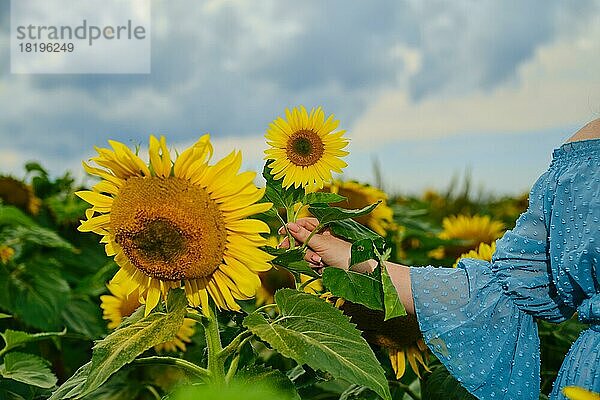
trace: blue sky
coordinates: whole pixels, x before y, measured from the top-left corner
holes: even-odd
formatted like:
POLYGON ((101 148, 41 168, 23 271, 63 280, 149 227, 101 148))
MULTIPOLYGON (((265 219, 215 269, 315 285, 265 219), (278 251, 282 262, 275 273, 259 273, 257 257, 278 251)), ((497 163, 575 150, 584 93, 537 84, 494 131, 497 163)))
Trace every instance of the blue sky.
POLYGON ((600 1, 374 1, 342 0, 314 1, 152 1, 152 74, 144 75, 10 75, 8 32, 9 28, 9 1, 0 0, 0 173, 23 174, 22 164, 28 160, 41 160, 55 175, 69 169, 82 178, 80 161, 93 155, 93 145, 104 146, 109 138, 131 143, 145 143, 150 133, 165 134, 175 147, 182 148, 209 131, 221 156, 235 148, 243 150, 246 169, 261 169, 264 131, 270 121, 292 105, 323 106, 326 112, 335 114, 352 139, 344 177, 373 182, 372 162, 377 159, 383 170, 385 188, 392 192, 418 192, 428 187, 446 188, 452 176, 470 170, 475 186, 500 194, 524 192, 549 163, 551 151, 587 121, 600 117, 600 1))

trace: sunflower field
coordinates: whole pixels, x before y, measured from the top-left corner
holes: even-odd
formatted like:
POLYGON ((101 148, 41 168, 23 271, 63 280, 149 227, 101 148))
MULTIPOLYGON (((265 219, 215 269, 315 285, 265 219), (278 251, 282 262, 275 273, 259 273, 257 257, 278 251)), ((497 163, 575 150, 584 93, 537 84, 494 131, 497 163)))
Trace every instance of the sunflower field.
MULTIPOLYGON (((491 260, 495 243, 527 207, 527 193, 517 197, 473 195, 468 180, 451 182, 446 191, 431 190, 417 196, 387 193, 381 188, 342 178, 348 140, 333 115, 327 116, 321 108, 296 107, 273 121, 266 130, 265 170, 240 172, 243 155, 238 150, 216 161, 209 135, 202 136, 188 149, 170 149, 165 137, 151 137, 136 150, 114 140, 83 165, 87 173, 96 178, 92 187, 80 187, 69 172, 53 177, 39 163, 27 163, 20 178, 0 175, 0 399, 176 400, 185 399, 469 399, 474 398, 460 386, 429 350, 420 333, 416 318, 406 313, 385 267, 386 260, 406 265, 451 268, 463 257, 491 260), (315 218, 314 232, 326 232, 351 242, 351 266, 374 260, 376 267, 369 274, 306 261, 307 244, 296 243, 285 224, 304 218, 315 218)), ((548 394, 565 354, 584 326, 574 319, 557 326, 539 321, 542 355, 542 393, 548 394)))

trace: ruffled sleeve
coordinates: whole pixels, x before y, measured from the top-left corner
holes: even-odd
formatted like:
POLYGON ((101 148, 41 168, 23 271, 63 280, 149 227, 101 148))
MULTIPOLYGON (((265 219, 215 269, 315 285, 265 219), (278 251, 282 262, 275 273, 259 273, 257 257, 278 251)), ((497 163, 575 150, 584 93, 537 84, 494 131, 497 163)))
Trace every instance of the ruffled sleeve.
POLYGON ((462 259, 456 268, 411 268, 411 280, 416 313, 425 341, 430 348, 465 388, 480 399, 512 399, 537 400, 540 392, 540 364, 537 328, 532 316, 521 311, 512 300, 504 294, 500 283, 491 270, 491 264, 481 260, 462 259))
POLYGON ((540 390, 540 362, 539 339, 534 317, 558 322, 570 317, 575 310, 563 304, 553 284, 548 245, 547 215, 550 211, 549 190, 550 171, 538 179, 531 192, 529 208, 518 220, 514 229, 507 232, 498 242, 492 263, 471 259, 462 259, 456 269, 444 268, 413 268, 410 273, 416 312, 420 327, 429 346, 448 369, 470 392, 482 399, 538 399, 540 390))

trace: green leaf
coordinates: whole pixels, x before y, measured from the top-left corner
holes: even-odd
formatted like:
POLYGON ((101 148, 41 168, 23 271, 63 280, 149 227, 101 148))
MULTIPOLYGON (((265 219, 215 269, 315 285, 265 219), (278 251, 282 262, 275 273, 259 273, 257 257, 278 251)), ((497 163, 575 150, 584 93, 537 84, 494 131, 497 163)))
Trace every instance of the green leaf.
POLYGON ((51 371, 48 362, 42 358, 34 355, 22 353, 14 352, 7 354, 4 358, 4 364, 0 365, 0 375, 5 378, 14 380, 31 385, 43 388, 50 388, 55 386, 57 379, 51 371))
POLYGON ((90 361, 78 369, 73 376, 72 376, 57 389, 48 400, 61 400, 66 399, 81 398, 80 393, 82 393, 86 380, 91 370, 92 362, 90 361))
POLYGON ((359 217, 368 214, 372 211, 378 206, 381 201, 378 202, 365 207, 360 209, 352 210, 329 206, 325 207, 309 207, 309 211, 317 218, 322 225, 326 225, 334 221, 349 219, 359 217))
POLYGON ((328 204, 337 203, 346 200, 346 197, 342 196, 338 194, 325 192, 312 192, 306 194, 302 200, 302 203, 306 205, 323 204, 328 204))
POLYGON ((441 399, 454 400, 474 400, 477 398, 471 394, 442 366, 435 368, 423 383, 421 392, 422 396, 422 400, 437 400, 441 399))
POLYGON ((331 222, 328 226, 332 233, 351 242, 363 239, 372 239, 378 248, 380 248, 385 244, 385 239, 378 234, 363 225, 352 219, 347 219, 338 221, 331 222))
MULTIPOLYGON (((167 304, 168 304, 169 313, 155 312, 139 320, 126 320, 112 333, 104 339, 95 343, 93 350, 92 361, 79 369, 75 375, 65 382, 57 392, 53 393, 51 399, 60 399, 65 393, 74 398, 80 398, 94 391, 101 385, 115 372, 132 361, 140 354, 156 345, 173 339, 181 326, 186 313, 187 299, 182 289, 176 289, 169 292, 167 304), (86 381, 82 384, 82 380, 86 381)), ((136 312, 136 318, 140 315, 136 312)))
POLYGON ((66 333, 66 329, 61 332, 48 332, 31 334, 26 332, 18 331, 7 329, 4 333, 0 333, 0 335, 3 339, 5 343, 5 347, 2 349, 5 353, 15 348, 23 345, 30 342, 33 342, 47 339, 65 335, 66 333))
POLYGON ((206 385, 198 385, 178 388, 172 395, 169 395, 169 400, 213 399, 224 400, 260 400, 272 399, 291 400, 298 397, 288 397, 288 393, 282 393, 278 391, 266 382, 260 384, 248 383, 242 383, 234 381, 227 385, 216 385, 212 384, 206 385))
MULTIPOLYGON (((143 399, 147 399, 139 394, 147 390, 139 381, 139 375, 136 375, 136 368, 130 368, 126 370, 122 370, 115 374, 104 384, 99 388, 83 398, 85 400, 120 400, 143 399)), ((170 373, 162 365, 157 367, 161 369, 162 373, 161 378, 170 373)), ((145 374, 149 371, 144 368, 144 377, 146 382, 152 382, 152 379, 145 374)))
POLYGON ((400 300, 398 292, 391 279, 385 263, 380 263, 381 271, 381 278, 383 289, 383 294, 385 314, 384 321, 388 320, 395 317, 404 316, 407 314, 405 308, 400 300))
POLYGON ((300 364, 307 364, 312 368, 326 371, 334 377, 369 387, 386 399, 391 398, 384 372, 368 344, 362 337, 361 334, 342 312, 318 297, 291 289, 281 289, 274 296, 282 315, 270 324, 261 313, 250 314, 244 320, 244 325, 260 338, 268 343, 284 356, 294 359, 300 364))
POLYGON ((62 324, 60 316, 65 305, 70 296, 70 289, 67 283, 61 276, 55 264, 40 257, 22 266, 16 271, 10 275, 3 285, 7 295, 3 300, 9 302, 5 306, 18 318, 27 324, 41 330, 48 330, 59 329, 62 324))
POLYGON ((5 225, 25 226, 30 227, 36 226, 36 224, 33 220, 20 210, 14 206, 10 206, 0 205, 0 226, 5 225))
POLYGON ((74 289, 75 293, 88 295, 89 296, 96 297, 106 292, 106 284, 114 275, 118 269, 117 264, 111 260, 105 264, 92 275, 89 275, 80 280, 78 284, 74 289))
POLYGON ((62 238, 55 232, 49 229, 37 226, 18 226, 10 229, 7 233, 13 240, 17 240, 25 243, 37 245, 42 247, 60 249, 71 251, 75 250, 72 244, 62 238))
POLYGON ((367 261, 372 259, 376 259, 375 245, 371 239, 362 239, 355 241, 352 245, 351 250, 351 254, 350 265, 353 266, 362 262, 367 261))
POLYGON ((7 319, 12 318, 12 315, 3 313, 0 313, 0 319, 7 319))
POLYGON ((361 304, 371 309, 383 311, 384 307, 382 299, 382 285, 375 274, 366 274, 350 271, 343 270, 338 268, 331 267, 324 269, 322 277, 324 286, 334 295, 343 298, 352 302, 361 304))
POLYGON ((62 317, 69 330, 82 334, 91 339, 95 339, 99 338, 105 334, 106 330, 104 329, 105 323, 102 319, 101 310, 98 306, 86 297, 82 298, 71 298, 62 313, 62 317))
POLYGON ((277 391, 287 399, 294 400, 301 400, 292 381, 284 374, 279 370, 261 365, 250 365, 238 371, 235 377, 236 381, 247 384, 256 385, 264 385, 269 386, 277 391))
POLYGON ((305 252, 300 248, 296 248, 285 252, 276 256, 276 258, 271 261, 271 263, 280 267, 284 268, 293 273, 300 274, 304 274, 313 277, 319 277, 319 275, 310 267, 308 262, 304 258, 305 252))
POLYGON ((272 202, 276 208, 289 208, 302 199, 305 193, 303 188, 295 188, 292 186, 284 189, 282 185, 282 179, 276 181, 271 173, 271 168, 267 165, 273 160, 267 160, 263 169, 263 174, 262 174, 266 181, 266 185, 265 196, 269 202, 272 202))

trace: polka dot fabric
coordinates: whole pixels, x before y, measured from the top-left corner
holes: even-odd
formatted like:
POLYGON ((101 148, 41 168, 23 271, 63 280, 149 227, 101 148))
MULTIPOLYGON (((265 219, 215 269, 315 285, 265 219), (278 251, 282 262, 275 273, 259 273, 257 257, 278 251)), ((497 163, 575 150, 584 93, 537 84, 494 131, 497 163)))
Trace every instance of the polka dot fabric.
POLYGON ((540 391, 540 365, 539 342, 535 317, 559 323, 577 312, 579 320, 591 326, 582 333, 567 355, 554 386, 550 399, 565 399, 559 389, 574 384, 600 393, 600 139, 568 143, 553 152, 553 160, 547 172, 540 177, 531 191, 528 210, 520 216, 514 228, 497 241, 497 248, 491 263, 473 259, 461 259, 457 269, 428 267, 411 269, 412 288, 418 321, 428 345, 454 376, 472 393, 480 399, 538 399, 540 391))

